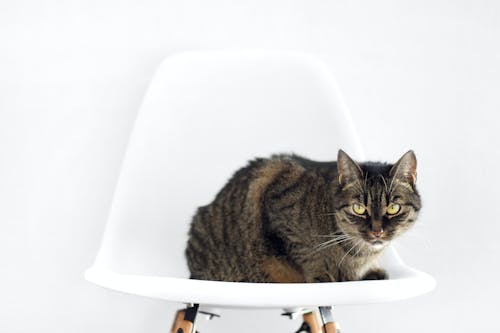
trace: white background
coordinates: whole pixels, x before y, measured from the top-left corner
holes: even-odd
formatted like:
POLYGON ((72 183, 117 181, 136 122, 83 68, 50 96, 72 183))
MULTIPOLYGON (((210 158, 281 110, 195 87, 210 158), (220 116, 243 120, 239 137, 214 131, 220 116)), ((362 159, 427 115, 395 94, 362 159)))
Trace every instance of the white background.
MULTIPOLYGON (((0 332, 168 332, 176 305, 101 289, 84 281, 82 275, 97 253, 119 167, 134 117, 153 70, 165 56, 181 50, 224 48, 273 48, 298 50, 316 54, 328 64, 338 81, 358 127, 369 158, 394 159, 412 147, 419 157, 419 183, 425 205, 419 225, 399 242, 399 250, 408 263, 434 275, 440 284, 431 295, 389 304, 339 307, 335 314, 346 332, 442 332, 491 331, 499 328, 497 312, 500 243, 498 170, 500 61, 500 3, 495 1, 239 1, 42 1, 0 1, 0 332)), ((277 311, 228 312, 221 320, 202 323, 201 332, 258 331, 292 332, 300 324, 280 318, 277 311)))

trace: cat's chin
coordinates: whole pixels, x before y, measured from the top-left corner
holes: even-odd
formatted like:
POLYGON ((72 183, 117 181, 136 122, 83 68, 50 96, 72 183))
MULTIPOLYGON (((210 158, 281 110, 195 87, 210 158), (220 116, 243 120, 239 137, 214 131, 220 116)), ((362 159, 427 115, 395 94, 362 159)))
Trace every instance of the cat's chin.
POLYGON ((378 240, 377 241, 373 241, 369 242, 369 245, 372 250, 372 251, 376 252, 380 251, 386 247, 389 243, 388 241, 378 240))

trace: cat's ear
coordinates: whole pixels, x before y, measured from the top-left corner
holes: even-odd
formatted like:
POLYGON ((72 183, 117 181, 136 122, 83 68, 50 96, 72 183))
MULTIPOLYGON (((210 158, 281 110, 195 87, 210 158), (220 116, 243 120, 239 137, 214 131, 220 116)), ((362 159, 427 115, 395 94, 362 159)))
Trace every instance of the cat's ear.
POLYGON ((346 185, 356 181, 361 181, 363 173, 359 165, 348 156, 343 150, 338 150, 337 164, 339 183, 342 186, 346 186, 346 185))
POLYGON ((410 150, 401 157, 392 167, 390 171, 390 176, 396 178, 401 179, 411 184, 415 184, 417 175, 416 171, 417 163, 416 157, 414 151, 410 150))

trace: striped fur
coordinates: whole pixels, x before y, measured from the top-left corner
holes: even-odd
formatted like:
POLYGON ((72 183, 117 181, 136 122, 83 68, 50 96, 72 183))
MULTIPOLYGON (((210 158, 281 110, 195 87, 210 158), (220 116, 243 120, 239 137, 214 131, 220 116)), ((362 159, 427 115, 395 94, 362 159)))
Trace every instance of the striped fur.
POLYGON ((187 247, 185 252, 192 279, 256 282, 308 282, 339 281, 386 278, 385 272, 377 267, 376 260, 382 250, 392 239, 406 230, 415 222, 421 205, 420 198, 415 186, 416 172, 416 160, 412 151, 408 152, 394 165, 370 162, 358 164, 351 160, 343 151, 339 151, 338 162, 316 162, 294 155, 278 155, 265 159, 255 159, 245 167, 237 171, 217 195, 211 204, 198 208, 191 225, 187 247), (384 212, 390 202, 401 204, 400 213, 390 217, 384 212), (352 212, 352 205, 357 202, 366 206, 367 213, 361 217, 352 212), (382 229, 384 234, 378 239, 384 244, 375 246, 373 231, 382 229))

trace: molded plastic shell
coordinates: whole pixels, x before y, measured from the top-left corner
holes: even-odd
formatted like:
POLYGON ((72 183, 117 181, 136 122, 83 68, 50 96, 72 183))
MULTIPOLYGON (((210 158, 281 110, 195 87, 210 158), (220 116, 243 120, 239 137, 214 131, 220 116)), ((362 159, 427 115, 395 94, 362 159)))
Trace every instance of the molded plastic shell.
POLYGON ((342 148, 355 159, 362 160, 364 156, 353 122, 334 80, 324 63, 311 56, 290 52, 252 51, 209 51, 183 53, 166 59, 158 68, 138 113, 123 162, 101 246, 94 265, 84 273, 87 280, 101 286, 133 294, 179 302, 198 303, 206 306, 231 307, 288 308, 323 305, 357 304, 389 301, 413 297, 434 289, 435 281, 431 276, 406 266, 391 247, 386 251, 383 266, 389 270, 390 280, 299 284, 259 284, 190 280, 184 254, 189 224, 197 207, 208 204, 233 172, 255 157, 265 157, 274 153, 293 152, 317 160, 335 160, 338 148, 342 148))

